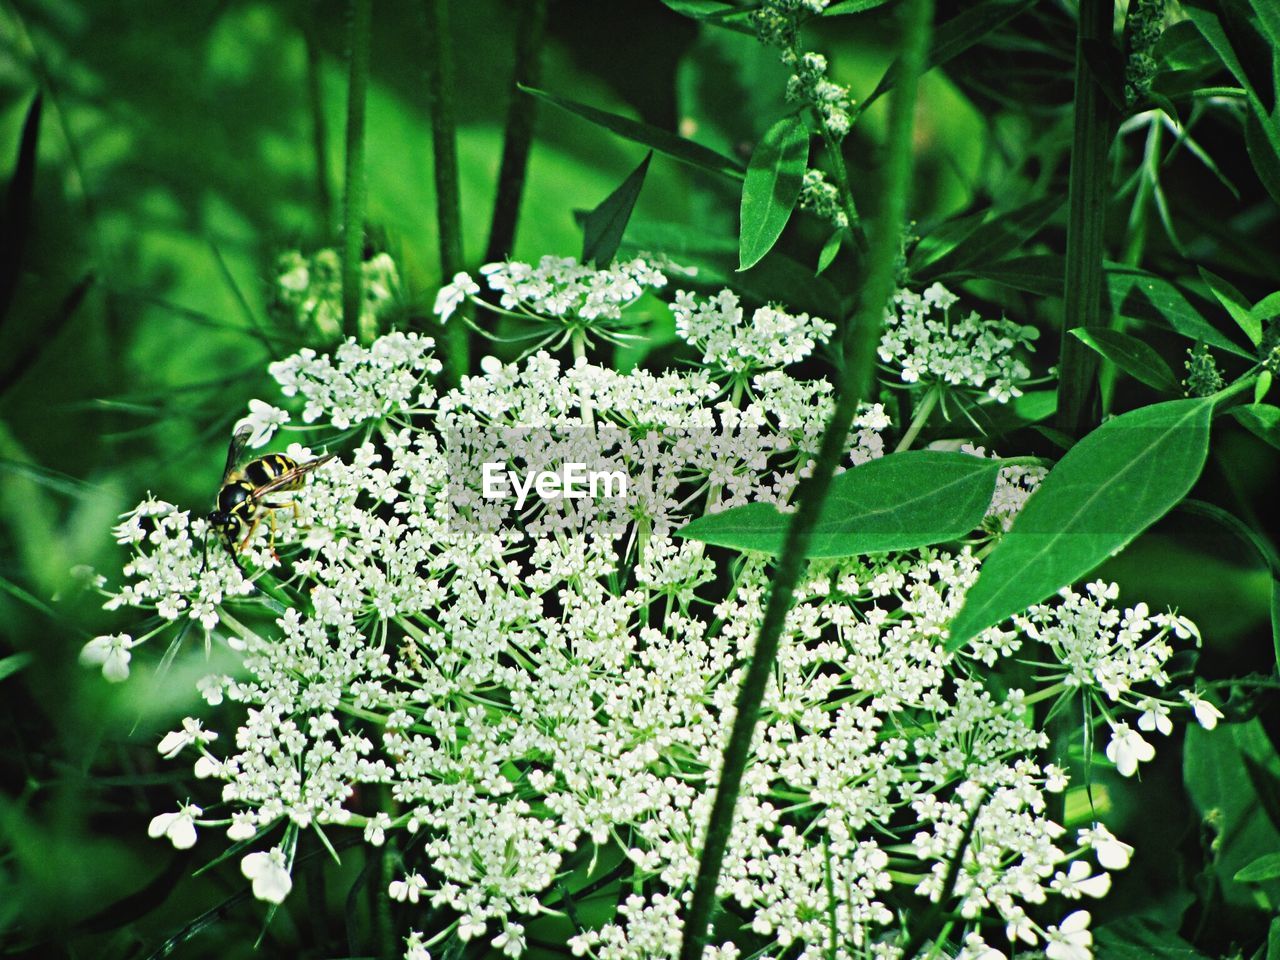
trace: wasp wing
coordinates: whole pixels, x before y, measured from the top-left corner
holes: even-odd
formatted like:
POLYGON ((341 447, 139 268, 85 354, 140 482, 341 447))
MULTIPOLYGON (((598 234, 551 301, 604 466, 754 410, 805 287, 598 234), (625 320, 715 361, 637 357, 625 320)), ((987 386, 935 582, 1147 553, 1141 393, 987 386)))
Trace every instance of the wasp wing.
POLYGON ((225 466, 221 484, 225 485, 231 476, 240 464, 243 452, 248 440, 252 433, 252 427, 246 424, 238 429, 234 434, 230 442, 225 466))
POLYGON ((335 454, 327 454, 320 457, 298 464, 293 468, 254 489, 253 496, 259 499, 281 488, 289 485, 298 479, 334 458, 335 454))

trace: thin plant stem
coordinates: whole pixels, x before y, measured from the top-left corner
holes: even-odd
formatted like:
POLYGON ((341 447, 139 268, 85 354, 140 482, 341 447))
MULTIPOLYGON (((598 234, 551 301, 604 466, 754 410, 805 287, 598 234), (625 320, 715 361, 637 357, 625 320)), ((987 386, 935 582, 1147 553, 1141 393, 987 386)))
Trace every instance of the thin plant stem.
POLYGON ((346 163, 343 208, 342 268, 343 321, 344 335, 353 338, 359 337, 359 323, 362 301, 364 225, 366 195, 365 170, 365 124, 366 100, 370 62, 372 0, 351 0, 349 29, 350 45, 346 140, 346 163))
POLYGON ((926 423, 938 401, 940 393, 939 389, 935 387, 927 392, 920 402, 914 414, 912 421, 894 451, 901 452, 909 449, 926 423))
MULTIPOLYGON (((464 267, 459 169, 457 156, 454 75, 448 5, 447 0, 423 0, 427 31, 427 85, 431 120, 438 238, 442 279, 446 282, 464 267)), ((447 361, 445 374, 447 381, 455 383, 469 371, 469 333, 466 325, 457 323, 446 326, 444 334, 444 348, 447 361)))
POLYGON ((307 92, 312 124, 315 186, 319 225, 323 236, 328 239, 332 234, 333 226, 332 220, 333 211, 328 162, 328 130, 325 116, 321 82, 321 60, 313 20, 308 20, 303 31, 307 61, 307 92))
POLYGON ((923 68, 933 12, 933 0, 910 0, 903 6, 902 77, 894 92, 889 119, 883 191, 884 211, 868 252, 866 280, 857 314, 845 334, 846 361, 834 410, 826 427, 815 467, 798 491, 799 506, 790 524, 774 576, 758 638, 739 694, 683 934, 680 960, 700 960, 708 939, 717 886, 734 818, 734 813, 769 677, 773 670, 782 631, 803 569, 809 538, 838 463, 847 450, 847 438, 860 402, 869 395, 885 306, 892 293, 912 163, 911 140, 918 78, 923 68))
POLYGON ((502 156, 485 258, 488 263, 510 256, 513 250, 537 111, 537 99, 520 92, 519 86, 540 87, 541 49, 544 41, 547 16, 547 0, 522 0, 516 30, 515 61, 507 113, 502 156))
POLYGON ((1080 0, 1076 52, 1073 132, 1069 180, 1067 246, 1065 270, 1065 306, 1061 341, 1057 428, 1077 437, 1098 420, 1097 359, 1093 351, 1069 333, 1072 328, 1104 326, 1102 307, 1105 210, 1108 175, 1106 160, 1113 132, 1110 109, 1103 90, 1088 68, 1084 51, 1088 41, 1110 42, 1113 22, 1114 0, 1080 0))

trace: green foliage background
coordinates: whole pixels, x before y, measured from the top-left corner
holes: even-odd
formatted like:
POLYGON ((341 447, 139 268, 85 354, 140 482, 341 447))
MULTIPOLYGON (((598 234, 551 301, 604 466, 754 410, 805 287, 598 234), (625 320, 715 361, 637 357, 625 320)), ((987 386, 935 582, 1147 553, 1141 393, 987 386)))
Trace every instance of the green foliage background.
MULTIPOLYGON (((11 178, 33 96, 42 93, 31 215, 8 264, 17 286, 0 320, 0 659, 0 897, 0 952, 36 956, 148 957, 207 910, 219 909, 197 936, 174 944, 178 957, 250 956, 263 916, 253 899, 226 902, 245 886, 232 861, 192 878, 208 851, 177 852, 144 836, 149 817, 181 800, 185 774, 160 765, 153 743, 192 708, 188 676, 111 688, 75 662, 88 637, 122 627, 72 572, 85 563, 110 574, 121 558, 108 533, 115 517, 148 493, 202 511, 214 493, 229 428, 250 398, 270 396, 265 362, 298 346, 267 320, 272 261, 281 250, 332 245, 340 195, 345 98, 343 3, 8 0, 0 5, 0 172, 11 178)), ((1251 693, 1232 702, 1231 725, 1162 748, 1139 784, 1097 775, 1094 797, 1138 855, 1094 916, 1128 938, 1155 937, 1153 954, 1255 955, 1266 939, 1269 900, 1230 877, 1257 854, 1280 849, 1274 695, 1251 693)), ((1060 258, 1064 242, 1074 20, 1060 4, 1039 3, 922 83, 912 215, 925 245, 946 220, 990 206, 1016 239, 1006 253, 1060 258), (1044 229, 1025 229, 1007 211, 1042 210, 1044 229)), ((689 137, 741 162, 784 111, 785 68, 749 35, 699 26, 655 0, 553 1, 541 86, 689 137)), ((1153 204, 1129 227, 1130 196, 1110 201, 1108 248, 1117 259, 1142 235, 1136 264, 1177 282, 1222 331, 1233 329, 1195 273, 1199 265, 1229 279, 1254 302, 1280 285, 1280 220, 1249 159, 1237 118, 1209 110, 1194 130, 1221 177, 1184 148, 1159 167, 1170 232, 1153 204)), ((402 264, 408 321, 426 328, 439 273, 421 5, 376 3, 368 123, 369 232, 402 264)), ((1200 623, 1206 640, 1200 671, 1207 676, 1276 675, 1271 632, 1272 576, 1252 548, 1203 518, 1176 513, 1106 566, 1126 597, 1176 607, 1200 623)), ((778 254, 737 275, 737 187, 655 156, 628 234, 629 242, 691 257, 756 299, 776 298, 829 317, 844 310, 857 262, 843 252, 821 280, 811 275, 827 231, 810 216, 793 217, 778 254)), ((452 4, 465 260, 476 266, 485 247, 510 86, 515 6, 496 0, 452 4)), ((541 107, 514 255, 576 254, 582 246, 573 211, 593 208, 637 165, 645 149, 546 104, 541 107)), ((326 872, 324 911, 291 900, 265 933, 264 955, 327 956, 367 953, 359 857, 326 872)), ((1266 531, 1279 477, 1274 450, 1227 418, 1215 423, 1210 465, 1195 492, 1266 531)), ((821 36, 839 79, 865 95, 893 59, 894 5, 828 22, 821 36)), ((1041 362, 1052 361, 1064 309, 1028 260, 1022 283, 997 283, 978 268, 956 270, 973 295, 1042 331, 1041 362)), ((845 147, 860 206, 875 213, 873 178, 886 104, 876 104, 845 147)), ((1114 189, 1139 165, 1142 139, 1130 134, 1112 154, 1114 189)), ((1188 343, 1154 323, 1142 333, 1177 371, 1188 343)), ((1002 443, 1057 456, 1046 437, 1024 429, 1002 443)), ((1115 408, 1150 400, 1148 388, 1121 378, 1115 408)), ((666 359, 660 322, 649 362, 666 359)), ((940 4, 940 21, 971 4, 940 4)))

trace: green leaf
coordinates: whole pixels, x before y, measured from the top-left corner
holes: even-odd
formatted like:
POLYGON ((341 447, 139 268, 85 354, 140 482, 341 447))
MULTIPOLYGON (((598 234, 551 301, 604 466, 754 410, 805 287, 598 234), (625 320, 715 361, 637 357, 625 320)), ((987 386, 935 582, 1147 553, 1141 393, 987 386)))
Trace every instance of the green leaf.
POLYGON ((1261 28, 1273 48, 1280 47, 1280 6, 1272 0, 1250 0, 1253 11, 1257 18, 1261 28))
POLYGON ((1124 91, 1124 59, 1122 53, 1113 43, 1089 38, 1081 38, 1081 52, 1090 75, 1116 110, 1122 113, 1126 110, 1124 91))
POLYGON ((24 122, 16 162, 9 181, 3 215, 0 219, 0 322, 4 319, 16 289, 20 273, 23 249, 28 237, 28 225, 33 194, 43 93, 37 92, 28 108, 24 122))
POLYGON ((1246 148, 1251 161, 1260 182, 1274 201, 1280 205, 1280 152, 1254 111, 1249 109, 1244 117, 1244 128, 1246 148))
MULTIPOLYGON (((937 27, 933 34, 925 65, 925 70, 944 64, 978 43, 1020 13, 1034 5, 1037 0, 988 0, 969 7, 937 27)), ((864 107, 875 101, 896 83, 900 69, 900 62, 896 59, 886 71, 876 87, 864 102, 864 107)))
POLYGON ((1137 338, 1121 332, 1104 328, 1073 328, 1070 333, 1140 382, 1166 393, 1179 394, 1181 390, 1178 380, 1160 355, 1150 346, 1137 338))
MULTIPOLYGON (((1001 462, 953 452, 921 450, 893 454, 862 464, 835 477, 816 523, 806 556, 810 558, 835 557, 911 549, 960 538, 980 525, 990 504, 1001 462)), ((776 555, 781 551, 791 517, 769 504, 750 504, 697 518, 678 531, 679 536, 715 545, 776 555)))
POLYGON ((1254 359, 1252 353, 1234 342, 1211 325, 1178 288, 1167 280, 1134 268, 1109 265, 1106 271, 1106 282, 1114 316, 1156 323, 1165 326, 1186 337, 1249 359, 1254 359))
POLYGON ((1280 407, 1262 402, 1231 408, 1230 414, 1243 426, 1257 437, 1276 449, 1280 449, 1280 407))
POLYGON ((822 16, 828 17, 860 13, 883 6, 893 0, 840 0, 840 2, 833 3, 823 11, 822 16))
POLYGON ((584 245, 581 259, 583 263, 591 261, 598 267, 603 268, 612 262, 621 243, 624 232, 642 188, 652 154, 651 149, 641 162, 614 191, 609 194, 600 204, 586 215, 583 223, 584 245))
POLYGON ((939 256, 914 268, 920 277, 940 277, 952 274, 963 274, 976 266, 982 266, 1001 259, 1016 250, 1039 231, 1064 206, 1061 197, 1049 197, 1011 210, 993 213, 992 218, 966 235, 961 233, 955 245, 939 256))
POLYGON ((1267 950, 1267 960, 1280 960, 1280 917, 1276 917, 1271 922, 1268 935, 1267 950))
POLYGON ((1273 375, 1271 371, 1264 369, 1259 375, 1254 388, 1254 404, 1261 404, 1269 392, 1273 382, 1273 375))
POLYGON ((1057 407, 1057 390, 1052 390, 1030 391, 1003 404, 987 397, 972 405, 965 408, 963 415, 953 417, 949 425, 945 423, 939 427, 939 437, 953 437, 972 438, 975 423, 985 439, 992 440, 1052 417, 1057 407))
POLYGON ((1273 579, 1271 586, 1270 610, 1272 629, 1273 648, 1277 669, 1280 670, 1280 580, 1273 579))
POLYGON ((649 147, 671 158, 704 171, 736 179, 742 179, 744 175, 742 167, 738 162, 697 143, 656 127, 559 96, 546 91, 519 85, 519 89, 604 128, 625 138, 649 147))
POLYGON ((1199 476, 1206 458, 1215 398, 1194 398, 1151 405, 1114 418, 1080 440, 1049 473, 1029 499, 1009 531, 989 555, 952 626, 948 649, 955 650, 976 635, 1083 577, 1120 550, 1183 499, 1199 476))
POLYGON ((1164 927, 1149 919, 1137 916, 1129 916, 1109 922, 1095 932, 1095 956, 1109 960, 1205 960, 1205 955, 1201 953, 1174 931, 1164 927))
POLYGON ((1252 311, 1260 320, 1264 322, 1280 317, 1280 291, 1276 291, 1264 297, 1252 306, 1252 311))
POLYGON ((1253 315, 1246 300, 1234 286, 1224 279, 1201 267, 1198 273, 1217 300, 1241 328, 1249 339, 1255 346, 1260 343, 1262 331, 1260 320, 1253 315))
POLYGON ((1062 256, 1054 254, 1037 254, 1011 258, 986 265, 978 265, 973 268, 974 276, 1040 296, 1062 297, 1064 290, 1064 276, 1065 262, 1062 256))
POLYGON ((28 651, 11 655, 0 659, 0 682, 25 668, 33 661, 34 657, 28 651))
POLYGON ((836 229, 827 240, 820 252, 814 276, 821 275, 832 263, 840 250, 844 234, 844 229, 836 229))
POLYGON ((1226 903, 1253 908, 1256 891, 1235 882, 1234 877, 1262 854, 1280 851, 1280 835, 1269 819, 1252 784, 1246 764, 1250 760, 1270 770, 1275 769, 1275 754, 1259 721, 1255 719, 1243 724, 1220 724, 1211 732, 1192 724, 1187 728, 1183 760, 1183 779, 1194 807, 1217 836, 1211 848, 1221 881, 1222 896, 1226 903))
POLYGON ((746 270, 758 263, 773 247, 786 225, 798 199, 808 161, 810 135, 802 119, 798 115, 782 119, 770 127, 753 151, 744 180, 740 208, 739 270, 746 270))

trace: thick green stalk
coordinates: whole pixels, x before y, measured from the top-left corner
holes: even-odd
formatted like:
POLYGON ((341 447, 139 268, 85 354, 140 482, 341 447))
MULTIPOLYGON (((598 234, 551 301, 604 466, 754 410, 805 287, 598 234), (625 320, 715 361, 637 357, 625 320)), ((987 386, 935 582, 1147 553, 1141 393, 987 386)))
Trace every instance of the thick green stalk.
POLYGON ((1077 32, 1073 137, 1069 179, 1067 248, 1065 271, 1065 307, 1061 343, 1057 427, 1073 436, 1079 436, 1098 420, 1097 355, 1068 332, 1074 327, 1097 327, 1105 325, 1102 308, 1105 211, 1108 180, 1106 160, 1113 132, 1109 107, 1104 92, 1089 70, 1084 53, 1087 40, 1110 44, 1113 26, 1114 0, 1081 0, 1077 32))
POLYGON ((775 663, 779 642, 801 573, 810 536, 836 467, 847 451, 848 434, 860 402, 869 395, 885 308, 892 294, 912 162, 911 145, 917 83, 924 64, 933 11, 933 0, 906 0, 901 81, 894 91, 889 122, 883 191, 885 205, 867 257, 867 276, 854 322, 846 332, 846 359, 835 408, 827 425, 813 472, 798 489, 799 508, 792 519, 773 579, 759 636, 739 696, 685 926, 680 960, 701 960, 716 899, 716 889, 765 690, 775 663))
POLYGON ((372 0, 350 0, 350 46, 345 179, 343 213, 342 266, 343 326, 346 337, 358 337, 362 300, 364 221, 366 190, 364 165, 366 97, 369 71, 372 0))
POLYGON ((547 0, 522 0, 516 31, 515 61, 507 113, 502 157, 485 259, 491 263, 512 255, 536 116, 537 100, 520 92, 517 86, 540 87, 540 54, 544 39, 547 16, 547 0))
MULTIPOLYGON (((428 36, 427 83, 431 118, 438 236, 442 278, 445 283, 463 268, 462 228, 459 171, 457 155, 454 83, 454 70, 449 22, 448 0, 424 0, 428 36)), ((456 322, 445 328, 446 379, 455 383, 469 371, 469 344, 467 324, 456 322)))

